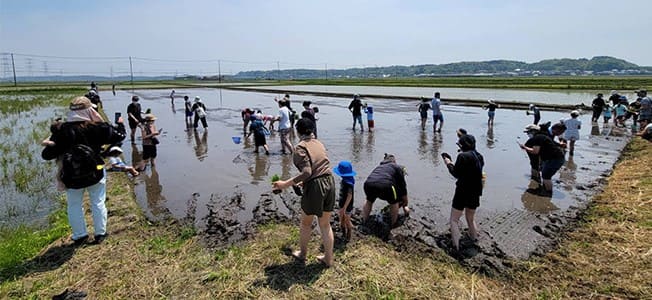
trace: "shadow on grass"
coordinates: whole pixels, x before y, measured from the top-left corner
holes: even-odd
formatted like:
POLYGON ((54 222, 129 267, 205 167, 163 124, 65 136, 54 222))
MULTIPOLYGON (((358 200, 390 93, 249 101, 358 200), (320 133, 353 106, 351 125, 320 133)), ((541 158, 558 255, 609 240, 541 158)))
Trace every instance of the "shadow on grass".
POLYGON ((0 270, 0 282, 18 279, 28 274, 44 272, 56 269, 72 258, 78 246, 71 243, 69 244, 64 244, 52 247, 48 249, 44 252, 31 259, 13 267, 2 270, 0 270))
POLYGON ((317 262, 306 264, 298 260, 293 260, 283 264, 272 265, 265 268, 266 280, 257 282, 253 285, 263 286, 280 291, 287 291, 292 286, 296 284, 305 285, 309 285, 318 280, 321 275, 326 268, 324 264, 317 262))

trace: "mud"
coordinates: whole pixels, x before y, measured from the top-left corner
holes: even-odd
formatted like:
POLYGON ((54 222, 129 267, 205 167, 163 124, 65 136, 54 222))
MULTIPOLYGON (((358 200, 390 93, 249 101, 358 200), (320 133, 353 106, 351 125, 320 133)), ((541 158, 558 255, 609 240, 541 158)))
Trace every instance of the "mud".
MULTIPOLYGON (((445 122, 442 133, 433 133, 431 116, 426 130, 422 131, 415 101, 398 101, 391 99, 366 99, 367 103, 374 106, 376 126, 372 132, 351 129, 351 116, 347 109, 350 99, 292 95, 292 107, 300 112, 302 100, 311 100, 320 110, 318 124, 319 138, 326 147, 333 167, 341 160, 350 160, 357 171, 354 204, 356 211, 353 218, 358 229, 354 238, 363 238, 367 234, 374 234, 407 251, 429 251, 440 248, 471 268, 492 274, 502 272, 512 259, 521 259, 544 252, 553 245, 560 234, 569 228, 603 186, 631 133, 627 130, 600 123, 593 127, 588 114, 580 116, 583 125, 573 160, 569 159, 556 176, 553 198, 543 198, 524 192, 530 186, 528 158, 515 141, 526 141, 522 128, 533 120, 521 110, 498 108, 494 127, 486 127, 487 112, 477 107, 443 105, 445 122), (455 182, 441 161, 440 154, 446 152, 453 154, 457 151, 455 130, 462 126, 476 137, 478 151, 485 156, 486 185, 476 217, 482 233, 477 244, 464 238, 460 252, 451 250, 448 223, 455 182), (412 214, 401 218, 399 227, 390 230, 383 211, 386 202, 378 199, 372 211, 372 221, 363 225, 359 219, 359 210, 364 202, 363 182, 382 159, 385 152, 395 154, 399 163, 407 167, 407 183, 412 214)), ((223 246, 243 240, 254 234, 257 225, 269 223, 297 223, 300 210, 299 199, 290 189, 278 195, 271 193, 271 176, 277 173, 283 180, 297 174, 290 155, 281 155, 278 133, 274 132, 268 138, 271 155, 253 153, 253 137, 243 138, 242 144, 233 144, 231 136, 242 136, 241 108, 248 107, 262 109, 265 114, 277 115, 278 108, 273 99, 276 94, 210 89, 176 89, 177 95, 201 96, 208 109, 208 130, 194 130, 185 124, 182 102, 177 100, 174 107, 170 106, 169 90, 134 91, 140 96, 143 109, 151 108, 158 118, 155 126, 164 128, 155 168, 150 168, 134 179, 136 196, 147 217, 152 220, 171 219, 192 224, 202 233, 208 246, 223 246)), ((132 94, 120 91, 115 97, 108 93, 102 95, 107 115, 119 110, 124 114, 132 94)), ((139 162, 140 141, 138 137, 134 145, 124 147, 126 161, 133 164, 139 162)), ((542 120, 555 122, 569 114, 543 110, 542 120)), ((339 236, 339 222, 335 215, 332 225, 339 236)))

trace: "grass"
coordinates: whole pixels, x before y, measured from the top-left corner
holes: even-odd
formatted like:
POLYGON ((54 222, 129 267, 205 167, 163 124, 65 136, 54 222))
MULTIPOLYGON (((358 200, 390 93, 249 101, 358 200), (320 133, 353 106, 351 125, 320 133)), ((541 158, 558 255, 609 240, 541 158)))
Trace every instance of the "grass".
POLYGON ((565 298, 652 298, 650 283, 652 276, 652 181, 652 169, 643 167, 652 165, 652 144, 636 139, 628 145, 602 193, 597 196, 574 230, 565 234, 555 249, 543 256, 514 262, 510 272, 501 277, 488 277, 464 268, 456 261, 437 249, 423 249, 415 251, 398 251, 390 245, 373 237, 359 238, 336 250, 336 266, 325 270, 314 257, 319 251, 318 236, 312 235, 308 260, 304 266, 285 254, 285 249, 297 247, 298 241, 298 224, 272 224, 261 226, 253 239, 222 249, 206 249, 193 228, 151 224, 143 216, 135 201, 131 183, 124 173, 111 173, 108 181, 109 237, 102 245, 71 248, 69 237, 43 239, 44 249, 19 256, 1 267, 0 298, 48 298, 67 289, 88 291, 90 299, 175 298, 198 299, 235 298, 347 298, 401 299, 422 298, 552 299, 565 298))

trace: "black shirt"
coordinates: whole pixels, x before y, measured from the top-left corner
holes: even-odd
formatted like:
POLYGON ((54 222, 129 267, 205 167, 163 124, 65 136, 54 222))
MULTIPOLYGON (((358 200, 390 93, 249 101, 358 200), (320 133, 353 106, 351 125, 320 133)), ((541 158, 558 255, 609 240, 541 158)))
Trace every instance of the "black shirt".
POLYGON ((459 153, 454 164, 447 164, 450 174, 457 178, 456 187, 464 189, 464 192, 473 195, 482 195, 482 169, 484 165, 484 160, 482 155, 478 152, 474 150, 470 150, 459 153))
POLYGON ((352 108, 352 112, 354 116, 361 116, 361 109, 363 105, 361 101, 358 99, 353 99, 348 107, 350 111, 352 108))
POLYGON ((551 137, 544 133, 537 133, 534 137, 529 140, 526 144, 530 144, 532 146, 539 146, 540 148, 539 155, 542 161, 552 160, 557 159, 564 159, 564 153, 559 143, 555 142, 551 137))
POLYGON ((599 97, 597 98, 595 98, 592 103, 593 108, 594 108, 601 111, 606 104, 603 98, 599 97))
POLYGON ((399 198, 407 194, 407 189, 403 169, 399 165, 388 160, 385 160, 378 166, 373 170, 366 180, 366 182, 373 184, 377 186, 385 186, 389 187, 393 186, 396 190, 398 199, 399 198))
POLYGON ((497 105, 492 103, 493 104, 489 104, 487 105, 488 111, 493 112, 495 111, 498 106, 497 105))
MULTIPOLYGON (((127 108, 127 113, 133 115, 133 116, 138 122, 142 122, 142 112, 140 103, 134 102, 133 102, 129 104, 127 108)), ((129 121, 131 123, 133 121, 131 117, 130 116, 129 121)))

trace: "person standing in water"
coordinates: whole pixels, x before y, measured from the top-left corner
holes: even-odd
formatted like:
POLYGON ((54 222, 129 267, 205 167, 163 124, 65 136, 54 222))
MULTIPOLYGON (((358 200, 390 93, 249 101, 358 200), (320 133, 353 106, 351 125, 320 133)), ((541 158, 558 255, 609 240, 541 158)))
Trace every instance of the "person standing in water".
POLYGON ((592 105, 593 113, 592 118, 592 122, 597 122, 599 118, 603 111, 606 104, 603 98, 603 94, 602 93, 598 93, 596 98, 593 100, 592 105))
POLYGON ((496 104, 493 99, 489 99, 491 100, 488 100, 488 105, 484 106, 483 105, 483 109, 487 109, 488 111, 488 123, 487 121, 488 127, 492 127, 494 124, 495 112, 499 105, 496 104))
POLYGON ((353 99, 350 103, 348 107, 352 114, 353 120, 353 124, 352 129, 355 130, 356 123, 359 123, 360 129, 361 131, 365 131, 362 122, 362 109, 363 105, 358 94, 355 94, 353 99))
POLYGON ((432 100, 431 104, 431 108, 433 112, 433 132, 441 132, 442 126, 443 128, 444 119, 441 108, 441 103, 440 94, 439 92, 435 92, 434 97, 432 100), (437 123, 440 122, 440 126, 437 130, 437 123))
POLYGON ((368 104, 365 103, 364 108, 364 112, 366 113, 367 117, 368 130, 371 132, 375 126, 374 115, 374 110, 372 105, 368 104))
POLYGON ((200 96, 196 96, 194 102, 195 100, 195 102, 192 107, 192 111, 194 112, 195 118, 194 116, 193 128, 196 129, 198 128, 198 122, 200 119, 204 129, 207 129, 206 112, 206 107, 201 100, 200 96))
POLYGON ((171 103, 171 104, 175 104, 174 103, 175 90, 172 90, 170 95, 171 103))
POLYGON ((579 131, 581 128, 581 122, 578 118, 580 114, 577 110, 571 111, 571 118, 564 120, 564 124, 566 127, 566 131, 565 131, 563 140, 568 141, 569 149, 569 156, 574 156, 575 142, 580 139, 580 135, 579 131))
POLYGON ((192 124, 192 119, 193 115, 192 104, 190 101, 188 95, 184 96, 185 117, 185 119, 186 124, 192 124))
POLYGON ((532 114, 534 118, 532 125, 533 124, 538 125, 539 122, 541 118, 540 111, 540 110, 535 104, 531 104, 529 105, 529 109, 530 110, 526 111, 526 115, 528 115, 532 114))
POLYGON ((290 116, 290 112, 287 106, 287 101, 283 100, 278 101, 279 111, 279 115, 277 118, 279 121, 279 133, 282 151, 281 152, 282 154, 286 154, 286 147, 291 155, 293 151, 293 146, 289 139, 289 136, 291 128, 290 116))
POLYGON ((128 117, 129 115, 128 121, 130 129, 130 138, 132 143, 134 142, 135 134, 135 130, 138 124, 142 122, 142 110, 141 106, 139 102, 139 96, 132 96, 132 102, 128 105, 127 109, 128 117))
POLYGON ((459 220, 463 213, 466 218, 469 229, 469 234, 472 240, 477 240, 479 230, 474 218, 476 210, 479 206, 480 197, 483 189, 483 172, 484 160, 482 155, 476 151, 475 144, 475 138, 469 134, 462 134, 457 143, 460 151, 454 164, 450 155, 446 153, 441 154, 450 173, 457 179, 455 192, 452 203, 452 207, 450 217, 450 228, 453 247, 459 251, 459 242, 461 235, 459 227, 459 220))
POLYGON ((428 99, 424 97, 421 98, 421 103, 418 104, 418 112, 420 113, 421 125, 421 130, 425 130, 427 120, 428 116, 428 112, 431 108, 430 104, 428 99))

